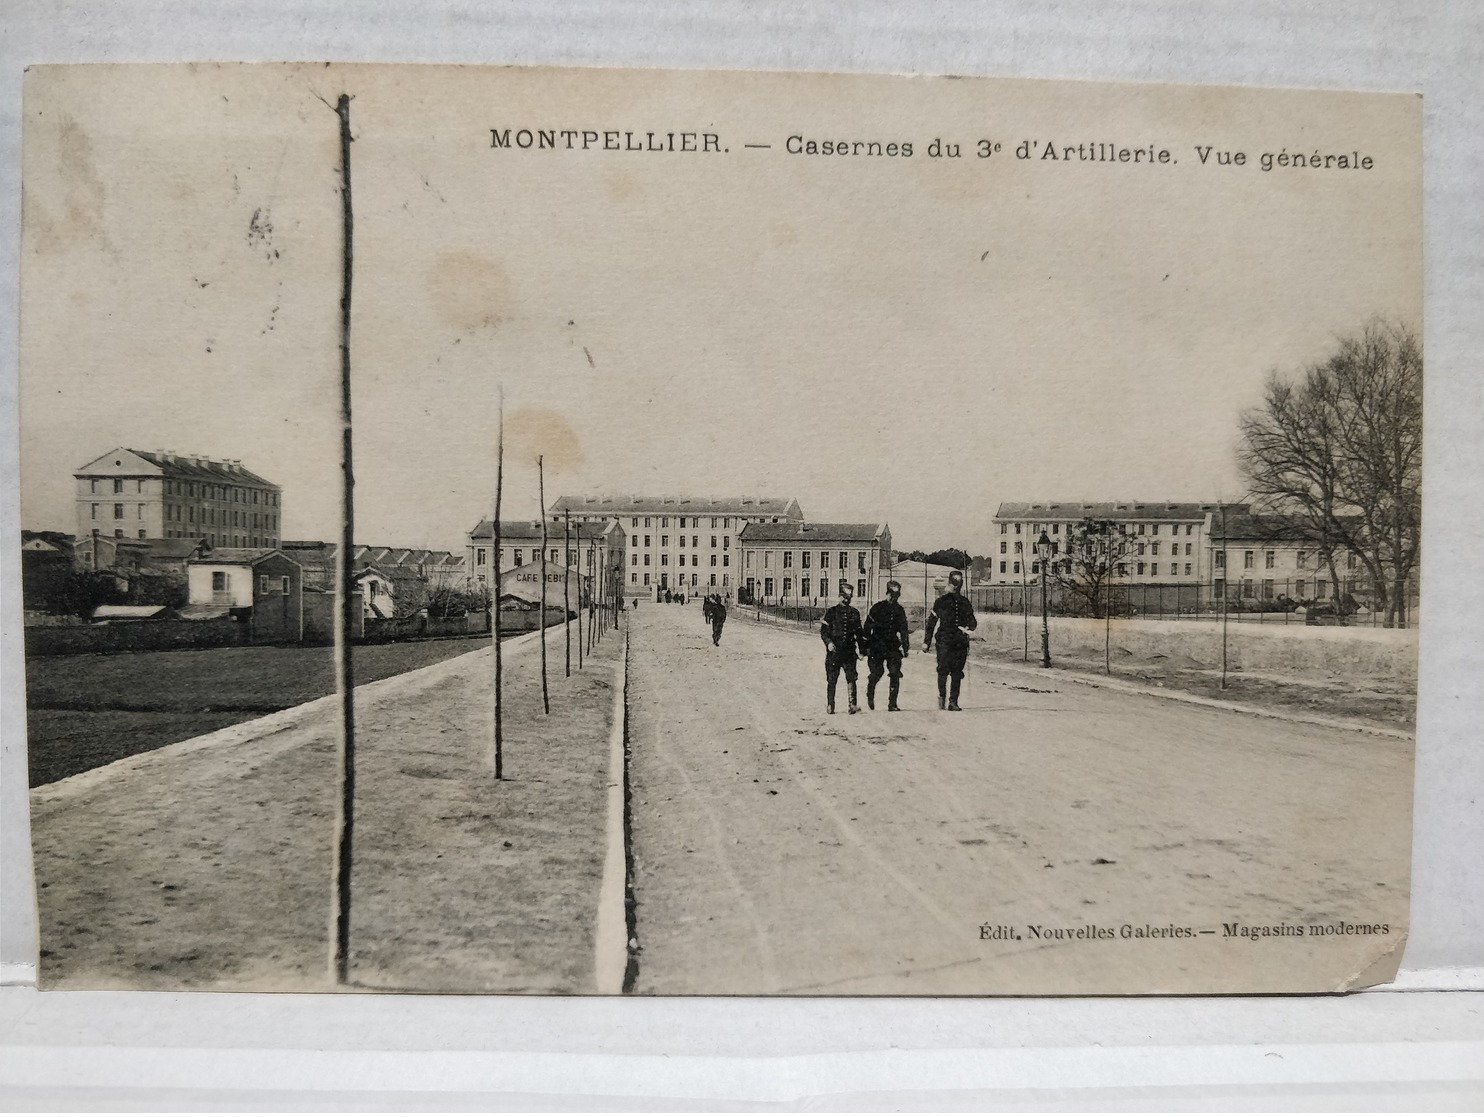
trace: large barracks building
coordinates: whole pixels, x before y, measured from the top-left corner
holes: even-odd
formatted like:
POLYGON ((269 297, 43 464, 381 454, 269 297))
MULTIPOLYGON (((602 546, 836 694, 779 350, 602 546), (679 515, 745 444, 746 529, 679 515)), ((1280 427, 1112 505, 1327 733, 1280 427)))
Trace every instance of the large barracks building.
MULTIPOLYGON (((627 596, 654 598, 666 592, 718 592, 731 597, 761 595, 768 602, 805 603, 834 596, 842 578, 859 594, 875 594, 879 572, 890 563, 890 536, 885 524, 807 524, 797 499, 762 496, 714 498, 679 496, 560 496, 547 508, 547 562, 560 562, 565 524, 571 520, 570 564, 580 571, 611 569, 627 596)), ((540 556, 540 521, 502 521, 499 568, 503 572, 540 556)), ((492 531, 489 521, 482 521, 468 536, 468 558, 471 575, 488 577, 492 531)))

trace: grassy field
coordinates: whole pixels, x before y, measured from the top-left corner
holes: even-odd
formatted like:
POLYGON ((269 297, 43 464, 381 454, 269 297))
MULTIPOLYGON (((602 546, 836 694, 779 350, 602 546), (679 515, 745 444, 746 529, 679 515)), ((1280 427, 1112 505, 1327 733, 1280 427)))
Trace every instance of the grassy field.
MULTIPOLYGON (((132 755, 322 697, 334 691, 333 649, 324 647, 243 647, 32 658, 27 662, 28 752, 30 786, 45 784, 132 755)), ((393 676, 487 646, 488 635, 427 641, 358 646, 353 650, 356 684, 393 676)))

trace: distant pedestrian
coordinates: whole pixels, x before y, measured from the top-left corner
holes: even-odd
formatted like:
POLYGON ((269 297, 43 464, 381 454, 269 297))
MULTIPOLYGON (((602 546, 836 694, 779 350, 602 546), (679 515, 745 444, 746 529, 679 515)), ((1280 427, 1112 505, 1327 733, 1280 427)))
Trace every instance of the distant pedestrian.
POLYGON ((727 609, 719 594, 712 594, 706 598, 703 608, 706 616, 711 621, 713 640, 713 644, 718 646, 727 614, 727 609))
POLYGON ((969 601, 960 591, 963 580, 962 572, 954 570, 949 574, 947 591, 936 600, 926 623, 924 651, 932 649, 936 629, 937 643, 937 678, 940 710, 960 711, 958 701, 969 648, 968 630, 977 629, 977 619, 969 601), (951 679, 951 692, 947 687, 951 679))
POLYGON ((898 581, 888 581, 886 588, 887 597, 872 606, 864 623, 863 636, 869 670, 866 694, 868 707, 875 710, 874 699, 877 685, 884 672, 889 678, 888 711, 897 711, 903 659, 910 650, 910 635, 905 611, 899 603, 902 587, 898 581))
POLYGON ((834 714, 838 678, 842 672, 847 680, 849 692, 848 713, 853 714, 860 712, 857 697, 857 655, 862 637, 862 624, 859 612, 851 604, 853 594, 848 583, 843 581, 840 585, 840 601, 825 612, 820 625, 820 636, 826 648, 827 713, 834 714))

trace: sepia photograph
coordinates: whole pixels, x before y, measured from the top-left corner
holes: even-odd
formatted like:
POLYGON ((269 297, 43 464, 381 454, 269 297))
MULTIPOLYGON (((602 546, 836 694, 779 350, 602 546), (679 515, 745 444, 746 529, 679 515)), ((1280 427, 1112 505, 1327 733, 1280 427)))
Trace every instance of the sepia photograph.
POLYGON ((447 993, 865 996, 1342 992, 1392 980, 1407 940, 1422 562, 1422 103, 1415 94, 885 75, 291 63, 33 66, 23 96, 19 439, 27 758, 42 988, 447 993))

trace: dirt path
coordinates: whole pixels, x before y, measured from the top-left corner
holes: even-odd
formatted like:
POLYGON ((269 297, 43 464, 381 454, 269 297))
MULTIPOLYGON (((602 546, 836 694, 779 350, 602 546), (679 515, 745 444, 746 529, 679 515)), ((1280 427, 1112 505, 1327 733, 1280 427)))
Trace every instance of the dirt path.
POLYGON ((979 663, 971 667, 961 715, 938 712, 929 657, 908 658, 900 713, 824 714, 823 652, 816 637, 735 618, 713 648, 697 608, 655 605, 633 617, 630 675, 632 818, 640 956, 637 989, 649 993, 946 993, 1313 988, 1319 949, 1327 959, 1320 985, 1339 987, 1402 942, 1407 879, 1411 743, 1032 679, 979 663), (1225 920, 1251 925, 1387 923, 1387 934, 1344 938, 1226 936, 1225 920), (1124 928, 1189 927, 1192 938, 1122 937, 1124 928), (1096 936, 1035 940, 1030 925, 1096 936), (1219 982, 1194 970, 1220 965, 1219 982), (1254 986, 1254 962, 1269 974, 1254 986))
MULTIPOLYGON (((505 781, 494 781, 488 762, 491 714, 488 649, 357 689, 358 795, 352 927, 352 978, 361 988, 439 991, 582 992, 594 989, 594 929, 603 859, 610 723, 622 634, 611 632, 582 671, 564 679, 561 629, 551 632, 551 718, 542 715, 534 636, 507 646, 505 781)), ((48 987, 103 988, 324 989, 336 746, 333 697, 32 790, 32 814, 41 926, 41 982, 48 987)))

